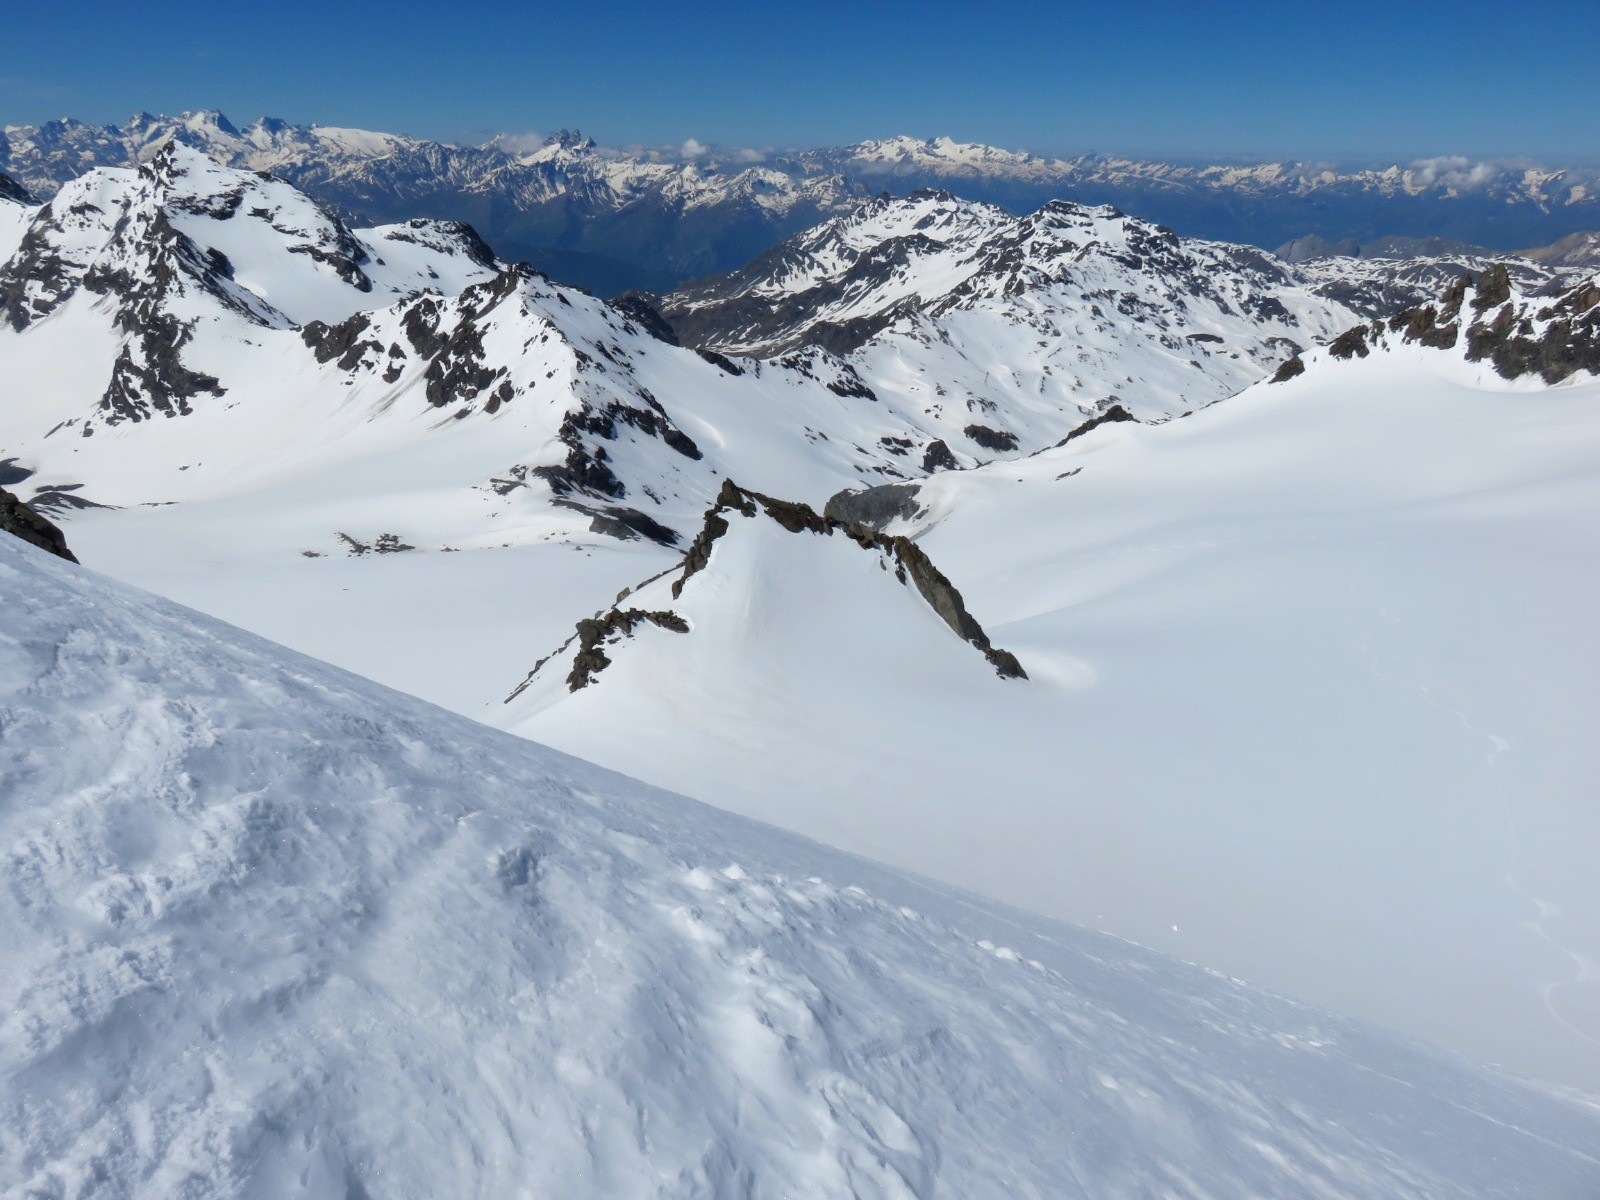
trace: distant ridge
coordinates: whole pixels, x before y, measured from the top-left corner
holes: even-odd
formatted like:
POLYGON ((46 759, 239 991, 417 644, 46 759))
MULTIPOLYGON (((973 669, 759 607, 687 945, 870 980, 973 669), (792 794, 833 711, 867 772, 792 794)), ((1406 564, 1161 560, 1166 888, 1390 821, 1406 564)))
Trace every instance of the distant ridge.
POLYGON ((428 217, 470 221, 507 257, 526 259, 559 278, 604 295, 635 287, 659 290, 741 265, 782 238, 853 207, 878 191, 901 195, 932 186, 1022 213, 1053 199, 1114 205, 1185 234, 1271 247, 1308 234, 1329 240, 1433 237, 1504 249, 1547 242, 1600 224, 1600 169, 1437 160, 1373 169, 1343 169, 1318 163, 1182 164, 1094 154, 1061 159, 938 138, 891 137, 846 146, 760 154, 737 149, 685 156, 676 151, 615 152, 572 130, 533 140, 503 137, 478 146, 459 146, 401 135, 262 118, 241 127, 214 109, 167 116, 138 113, 122 125, 92 125, 66 117, 37 126, 7 126, 0 135, 0 169, 42 198, 93 166, 127 166, 148 157, 166 139, 177 138, 229 166, 272 171, 359 224, 428 217))

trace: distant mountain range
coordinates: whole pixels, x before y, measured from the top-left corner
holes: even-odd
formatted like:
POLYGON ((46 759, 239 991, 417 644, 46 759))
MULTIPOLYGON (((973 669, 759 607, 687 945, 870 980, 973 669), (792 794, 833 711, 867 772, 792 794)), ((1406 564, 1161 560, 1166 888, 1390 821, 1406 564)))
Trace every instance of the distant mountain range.
POLYGON ((618 153, 567 130, 526 147, 519 138, 466 147, 391 134, 261 119, 239 129, 216 111, 168 116, 137 115, 119 127, 65 119, 0 131, 0 168, 41 199, 92 167, 136 165, 173 137, 232 167, 271 171, 359 225, 438 217, 471 222, 507 258, 528 260, 557 278, 605 295, 636 287, 664 291, 688 280, 734 269, 782 239, 884 192, 901 196, 932 186, 1022 214, 1055 199, 1118 206, 1185 235, 1273 247, 1308 235, 1327 240, 1432 237, 1497 248, 1536 246, 1600 224, 1600 169, 1520 166, 1441 159, 1377 169, 1343 169, 1323 164, 1192 165, 1091 155, 1062 160, 950 140, 903 137, 774 154, 752 163, 753 153, 618 153))

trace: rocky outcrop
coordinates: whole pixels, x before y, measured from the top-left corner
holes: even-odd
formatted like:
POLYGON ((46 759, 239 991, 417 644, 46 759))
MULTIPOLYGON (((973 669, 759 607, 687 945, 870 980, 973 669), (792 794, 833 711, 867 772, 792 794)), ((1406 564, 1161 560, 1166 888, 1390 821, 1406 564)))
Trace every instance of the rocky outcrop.
POLYGON ((0 531, 16 537, 50 553, 74 563, 79 562, 67 546, 63 533, 56 525, 31 509, 11 493, 0 487, 0 531))
POLYGON ((581 620, 578 624, 576 635, 578 646, 567 680, 569 690, 576 691, 589 684, 611 661, 602 646, 632 634, 641 625, 648 624, 674 632, 687 633, 690 627, 683 618, 669 611, 649 611, 638 609, 614 609, 603 616, 581 620))
POLYGON ((898 580, 912 583, 922 597, 957 635, 981 651, 1002 678, 1027 678, 1015 655, 993 646, 984 630, 967 610, 958 590, 909 538, 884 534, 865 525, 847 522, 817 512, 805 504, 780 500, 739 487, 731 480, 725 480, 713 506, 707 513, 704 527, 689 548, 680 577, 671 585, 673 598, 679 597, 687 580, 707 566, 715 543, 730 530, 725 513, 737 511, 748 518, 763 514, 787 530, 830 536, 838 532, 864 549, 879 551, 894 565, 898 580))
MULTIPOLYGON (((1600 282, 1590 280, 1552 299, 1517 295, 1514 277, 1502 264, 1487 267, 1476 280, 1464 275, 1451 283, 1435 301, 1404 309, 1387 318, 1352 327, 1330 343, 1326 351, 1332 359, 1364 358, 1391 341, 1462 353, 1467 362, 1488 362, 1500 377, 1511 380, 1535 375, 1546 384, 1557 384, 1582 371, 1600 373, 1600 282)), ((1271 381, 1279 382, 1304 372, 1304 362, 1297 356, 1285 363, 1271 381)))
POLYGON ((1102 426, 1107 424, 1129 422, 1138 423, 1136 418, 1120 404, 1113 404, 1102 413, 1083 423, 1056 443, 1054 448, 1062 447, 1102 426))
MULTIPOLYGON (((1547 384, 1556 384, 1581 371, 1600 373, 1600 286, 1594 280, 1567 291, 1553 301, 1515 295, 1510 276, 1502 265, 1485 270, 1474 286, 1467 278, 1457 282, 1436 302, 1397 313, 1387 324, 1388 333, 1399 335, 1403 341, 1448 350, 1463 344, 1468 362, 1488 362, 1501 377, 1511 380, 1535 375, 1547 384)), ((1373 323, 1373 333, 1382 333, 1382 326, 1373 323)))
POLYGON ((824 516, 841 524, 861 525, 880 532, 895 520, 913 520, 919 513, 917 499, 920 488, 915 482, 883 485, 861 489, 845 489, 830 497, 824 508, 824 516))
MULTIPOLYGON (((897 582, 914 590, 956 635, 982 653, 1001 678, 1027 679, 1026 673, 1014 655, 993 645, 984 629, 968 611, 958 590, 910 538, 885 535, 866 524, 816 512, 811 506, 762 495, 725 479, 713 505, 706 513, 701 530, 689 546, 680 565, 622 592, 611 609, 579 622, 573 636, 539 662, 506 698, 507 704, 529 688, 542 669, 572 650, 571 664, 563 684, 571 693, 589 685, 612 661, 606 651, 647 625, 679 633, 690 633, 690 621, 670 608, 648 609, 623 603, 672 574, 669 592, 673 602, 681 598, 686 582, 709 566, 717 543, 732 531, 731 515, 768 519, 790 533, 839 538, 863 550, 877 554, 886 570, 892 570, 897 582)), ((851 501, 834 497, 847 507, 851 501)))
POLYGON ((963 432, 969 439, 982 448, 993 452, 1004 453, 1016 450, 1019 444, 1016 435, 1008 431, 997 430, 977 423, 972 423, 964 427, 963 432))

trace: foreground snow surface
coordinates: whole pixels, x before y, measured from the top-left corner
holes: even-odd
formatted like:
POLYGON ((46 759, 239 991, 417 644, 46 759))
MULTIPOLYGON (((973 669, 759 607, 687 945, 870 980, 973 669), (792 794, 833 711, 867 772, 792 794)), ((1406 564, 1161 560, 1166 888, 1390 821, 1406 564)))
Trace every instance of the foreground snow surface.
POLYGON ((926 515, 902 525, 961 590, 972 613, 1030 674, 1025 684, 999 682, 949 634, 950 653, 912 639, 911 615, 880 609, 877 580, 850 573, 859 554, 821 563, 821 548, 729 539, 682 592, 690 636, 649 629, 615 651, 616 664, 576 695, 527 696, 489 716, 533 738, 670 789, 1065 920, 1087 925, 1539 1077, 1600 1090, 1600 816, 1594 792, 1600 773, 1600 652, 1591 599, 1600 589, 1600 385, 1510 386, 1483 368, 1409 346, 1266 386, 1164 426, 1110 424, 1034 458, 934 476, 917 495, 926 515))
POLYGON ((5 858, 0 920, 0 1193, 35 1196, 964 1196, 1583 1196, 1600 1186, 1600 1111, 1118 942, 935 887, 647 787, 436 709, 3 539, 0 552, 0 852, 5 858))

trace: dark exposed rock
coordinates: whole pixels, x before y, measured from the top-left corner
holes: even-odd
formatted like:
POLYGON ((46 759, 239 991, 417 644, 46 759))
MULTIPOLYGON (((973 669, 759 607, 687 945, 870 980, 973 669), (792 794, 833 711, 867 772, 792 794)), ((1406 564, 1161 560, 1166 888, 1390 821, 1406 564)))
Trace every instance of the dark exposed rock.
POLYGON ((602 407, 588 406, 569 412, 564 418, 556 438, 569 449, 562 463, 534 468, 533 473, 546 481, 555 495, 564 496, 579 493, 614 499, 622 498, 627 490, 621 479, 613 472, 604 446, 592 446, 584 435, 590 435, 609 441, 617 440, 619 423, 630 426, 649 436, 657 437, 678 453, 692 460, 701 460, 702 454, 695 442, 655 410, 637 408, 614 401, 602 407))
POLYGON ((1328 352, 1335 359, 1347 360, 1355 357, 1366 358, 1370 353, 1367 343, 1368 328, 1364 326, 1354 326, 1328 344, 1328 352))
POLYGON ((445 339, 440 332, 441 307, 438 301, 431 297, 425 297, 408 308, 402 320, 402 328, 416 355, 423 359, 432 359, 444 347, 445 339))
POLYGON ((1304 374, 1306 368, 1303 359, 1297 354, 1284 361, 1270 379, 1270 383, 1282 383, 1304 374))
POLYGON ((167 416, 185 415, 192 411, 189 400, 203 393, 221 396, 225 391, 216 377, 189 369, 182 361, 181 351, 192 335, 192 328, 167 312, 152 312, 121 351, 113 367, 111 379, 99 403, 110 425, 126 420, 138 422, 157 413, 167 416))
POLYGON ((354 370, 368 353, 382 354, 382 343, 361 337, 373 326, 369 314, 357 313, 345 320, 331 326, 319 320, 312 321, 301 329, 302 340, 312 351, 318 363, 325 364, 336 359, 339 368, 348 371, 354 370))
POLYGON ((363 556, 369 553, 388 554, 415 550, 414 546, 403 542, 398 535, 391 533, 379 533, 371 544, 365 543, 341 531, 335 536, 344 543, 352 556, 363 556))
POLYGON ((656 304, 656 298, 646 293, 629 290, 610 302, 613 307, 642 328, 652 336, 670 345, 681 345, 679 337, 663 316, 656 304))
POLYGON ((830 497, 825 506, 824 515, 837 523, 862 525, 880 532, 893 520, 912 520, 917 516, 919 509, 917 499, 920 488, 915 482, 881 485, 864 489, 845 489, 830 497))
POLYGON ((625 541, 635 540, 641 537, 663 546, 676 546, 681 539, 677 532, 637 509, 624 506, 597 507, 566 499, 557 498, 554 502, 559 506, 575 510, 590 516, 590 531, 625 541))
MULTIPOLYGON (((451 243, 460 247, 465 257, 476 265, 487 268, 495 267, 497 261, 494 251, 471 224, 463 221, 451 221, 420 218, 412 218, 405 222, 406 228, 412 230, 436 230, 446 236, 451 243)), ((410 234, 402 230, 391 230, 387 236, 389 241, 406 242, 422 245, 431 245, 430 241, 410 234)))
POLYGON ((1061 447, 1101 426, 1109 423, 1132 422, 1137 423, 1137 419, 1120 404, 1113 404, 1104 412, 1080 425, 1055 444, 1055 448, 1061 447))
POLYGON ((1473 306, 1474 310, 1480 313, 1490 308, 1506 303, 1512 296, 1512 280, 1507 266, 1503 263, 1496 263, 1485 269, 1478 280, 1474 295, 1473 306))
POLYGON ((50 235, 57 226, 57 217, 52 206, 47 205, 25 232, 16 250, 0 269, 0 315, 13 330, 22 331, 33 321, 48 315, 71 294, 76 267, 57 250, 50 235))
MULTIPOLYGON (((1441 313, 1453 314, 1451 305, 1446 304, 1437 308, 1432 305, 1423 305, 1397 314, 1390 322, 1390 328, 1402 327, 1404 340, 1439 349, 1451 349, 1458 343, 1460 331, 1459 322, 1452 319, 1447 323, 1441 324, 1441 313)), ((1459 299, 1453 306, 1453 312, 1459 312, 1459 299)))
POLYGON ((1600 372, 1600 306, 1592 307, 1586 314, 1558 315, 1553 307, 1538 315, 1548 321, 1541 330, 1536 330, 1531 321, 1516 318, 1509 303, 1491 322, 1473 326, 1469 333, 1468 358, 1474 361, 1488 359, 1503 378, 1512 379, 1536 373, 1546 384, 1556 384, 1580 371, 1600 372))
POLYGON ((825 384, 829 390, 842 397, 849 398, 861 398, 875 401, 878 397, 849 364, 841 364, 841 370, 837 376, 828 380, 825 384))
POLYGON ((373 287, 372 281, 361 268, 360 264, 367 256, 352 239, 349 249, 344 247, 334 250, 308 243, 289 244, 286 248, 290 253, 306 255, 321 264, 331 267, 343 281, 362 293, 370 293, 373 287))
MULTIPOLYGON (((1572 289, 1547 306, 1537 307, 1535 300, 1517 300, 1511 290, 1509 275, 1498 265, 1483 272, 1469 308, 1477 316, 1465 330, 1465 357, 1472 362, 1488 361, 1502 378, 1515 379, 1535 374, 1547 384, 1556 384, 1580 371, 1600 372, 1600 286, 1590 283, 1572 289)), ((1462 308, 1471 283, 1462 279, 1435 304, 1420 305, 1395 315, 1388 327, 1407 341, 1437 348, 1452 348, 1461 340, 1462 308)))
POLYGON ((647 623, 673 632, 688 633, 689 625, 681 616, 669 611, 649 611, 638 609, 613 609, 603 616, 579 620, 577 627, 578 648, 566 682, 573 693, 588 685, 611 661, 602 648, 606 643, 631 634, 640 626, 647 623))
POLYGON ((930 474, 939 470, 958 470, 959 464, 946 443, 941 439, 936 439, 928 444, 924 452, 921 469, 930 474))
POLYGON ((504 366, 491 366, 486 361, 486 351, 482 341, 483 331, 479 325, 469 320, 461 323, 447 336, 440 351, 429 364, 424 374, 426 398, 431 405, 441 408, 475 398, 508 373, 504 366))
POLYGON ((996 452, 1007 452, 1016 450, 1019 444, 1016 436, 1008 431, 997 430, 983 425, 974 423, 965 426, 963 432, 972 441, 985 449, 996 452))
POLYGON ((993 646, 986 633, 966 609, 958 591, 918 546, 907 538, 889 538, 895 556, 923 597, 954 632, 980 650, 1002 678, 1028 678, 1013 653, 993 646))
POLYGON ((31 205, 35 203, 32 197, 25 187, 9 175, 0 171, 0 200, 6 200, 25 205, 31 205))
POLYGON ((0 487, 0 531, 14 536, 50 553, 74 563, 78 561, 67 546, 64 535, 56 525, 24 504, 8 491, 0 487))
POLYGON ((744 375, 744 369, 729 358, 715 351, 702 348, 696 351, 703 359, 729 374, 739 376, 744 375))

